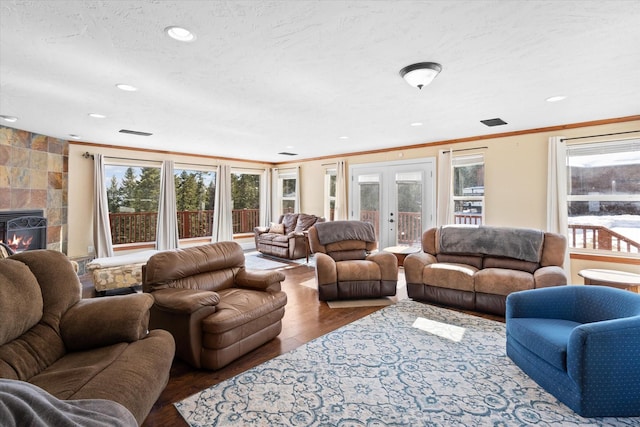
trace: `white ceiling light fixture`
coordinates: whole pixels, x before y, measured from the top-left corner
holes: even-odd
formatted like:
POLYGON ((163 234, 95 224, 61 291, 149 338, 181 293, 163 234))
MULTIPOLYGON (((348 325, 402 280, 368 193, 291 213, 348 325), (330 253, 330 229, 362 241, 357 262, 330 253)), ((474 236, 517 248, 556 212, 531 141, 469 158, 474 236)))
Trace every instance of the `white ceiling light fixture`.
POLYGON ((107 116, 99 113, 90 113, 87 115, 93 118, 103 119, 107 116))
POLYGON ((419 127, 423 125, 423 123, 419 122, 413 122, 415 123, 411 123, 410 126, 415 127, 419 127))
POLYGON ((12 123, 17 121, 18 119, 17 117, 4 115, 0 115, 0 118, 5 121, 7 122, 11 122, 12 123))
POLYGON ((550 103, 557 102, 567 99, 566 98, 568 97, 561 95, 557 95, 559 96, 553 96, 546 99, 547 102, 552 102, 550 103))
POLYGON ((165 33, 170 37, 178 41, 185 42, 193 42, 196 38, 195 34, 188 30, 182 27, 176 26, 169 26, 164 29, 165 33))
POLYGON ((122 90, 125 91, 133 92, 138 90, 137 87, 127 84, 116 84, 116 86, 117 88, 122 90))
POLYGON ((423 63, 418 63, 407 66, 401 69, 399 73, 401 77, 405 79, 411 86, 421 89, 425 86, 429 85, 441 71, 443 67, 439 64, 434 62, 421 62, 423 63))

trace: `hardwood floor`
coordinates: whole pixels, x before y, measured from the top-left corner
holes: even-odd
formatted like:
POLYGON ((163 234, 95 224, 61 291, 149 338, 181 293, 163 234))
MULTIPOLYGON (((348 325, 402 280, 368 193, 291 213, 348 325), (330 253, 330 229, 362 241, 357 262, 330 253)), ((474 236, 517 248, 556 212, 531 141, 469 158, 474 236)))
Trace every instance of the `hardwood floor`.
MULTIPOLYGON (((173 361, 169 382, 142 426, 148 427, 155 426, 183 426, 187 425, 172 404, 212 385, 219 383, 279 355, 287 352, 309 341, 374 312, 383 307, 365 307, 338 309, 330 309, 326 303, 318 300, 317 291, 300 284, 314 278, 315 271, 313 266, 293 265, 282 270, 287 275, 282 287, 288 297, 283 323, 282 331, 278 337, 223 368, 217 371, 197 370, 178 360, 173 361)), ((89 277, 82 280, 85 285, 84 297, 92 297, 93 288, 89 277)), ((494 320, 504 320, 498 317, 483 315, 494 320)))

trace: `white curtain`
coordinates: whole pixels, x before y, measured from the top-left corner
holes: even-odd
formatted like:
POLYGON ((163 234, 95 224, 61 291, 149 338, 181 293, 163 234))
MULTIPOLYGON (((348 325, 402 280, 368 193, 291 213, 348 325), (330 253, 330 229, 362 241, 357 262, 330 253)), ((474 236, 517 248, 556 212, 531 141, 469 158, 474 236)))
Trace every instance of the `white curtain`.
POLYGON ((294 212, 299 213, 301 212, 301 195, 300 190, 301 186, 300 179, 300 166, 297 166, 295 170, 295 178, 296 182, 295 187, 295 191, 296 197, 294 207, 294 212))
MULTIPOLYGON (((567 197, 567 183, 566 144, 561 136, 549 137, 548 153, 547 190, 547 230, 562 235, 566 235, 568 228, 567 197)), ((570 258, 568 244, 565 256, 564 269, 570 279, 571 277, 570 258)))
POLYGON ((168 250, 178 248, 179 244, 176 204, 175 179, 174 176, 174 162, 170 160, 165 160, 162 165, 161 172, 160 195, 159 199, 158 214, 156 233, 156 250, 168 250))
POLYGON ((347 192, 346 164, 345 161, 338 161, 336 167, 336 184, 335 205, 334 220, 348 220, 347 192))
POLYGON ((233 237, 232 210, 231 183, 231 174, 229 165, 219 165, 216 174, 216 183, 214 213, 212 236, 212 242, 228 241, 232 241, 233 237))
POLYGON ((266 167, 263 173, 261 182, 263 186, 264 191, 261 192, 260 203, 260 224, 265 225, 269 225, 271 221, 272 211, 272 181, 271 177, 272 173, 272 169, 266 167))
POLYGON ((107 191, 105 180, 105 171, 103 155, 97 153, 94 157, 94 193, 93 230, 93 237, 95 253, 97 258, 110 257, 114 255, 113 251, 111 230, 110 227, 107 191))
POLYGON ((438 155, 438 165, 437 195, 436 224, 437 226, 441 226, 453 223, 452 190, 452 179, 451 175, 452 169, 452 158, 453 154, 451 150, 441 150, 438 155))

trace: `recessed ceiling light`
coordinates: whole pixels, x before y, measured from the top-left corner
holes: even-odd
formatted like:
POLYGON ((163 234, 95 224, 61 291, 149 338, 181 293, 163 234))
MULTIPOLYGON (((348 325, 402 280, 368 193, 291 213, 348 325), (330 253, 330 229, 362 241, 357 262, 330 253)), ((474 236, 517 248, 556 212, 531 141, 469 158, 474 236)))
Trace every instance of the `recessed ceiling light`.
POLYGON ((345 140, 350 138, 347 136, 340 136, 339 139, 342 139, 345 140))
POLYGON ((560 96, 553 96, 546 99, 547 102, 556 102, 561 101, 567 98, 565 97, 567 96, 558 95, 560 96))
POLYGON ((93 118, 97 118, 101 119, 106 118, 106 116, 102 114, 96 113, 89 113, 88 115, 93 118))
POLYGON ((176 26, 169 26, 163 30, 172 38, 178 41, 186 42, 190 42, 195 40, 196 38, 195 34, 186 29, 182 27, 176 26))
POLYGON ((12 122, 12 123, 17 121, 18 119, 17 117, 4 115, 0 115, 0 118, 5 121, 8 122, 12 122))
POLYGON ((421 126, 424 124, 420 122, 413 122, 415 123, 411 123, 410 126, 417 127, 421 126))
POLYGON ((116 87, 124 91, 136 91, 138 90, 137 87, 127 84, 116 84, 116 87))

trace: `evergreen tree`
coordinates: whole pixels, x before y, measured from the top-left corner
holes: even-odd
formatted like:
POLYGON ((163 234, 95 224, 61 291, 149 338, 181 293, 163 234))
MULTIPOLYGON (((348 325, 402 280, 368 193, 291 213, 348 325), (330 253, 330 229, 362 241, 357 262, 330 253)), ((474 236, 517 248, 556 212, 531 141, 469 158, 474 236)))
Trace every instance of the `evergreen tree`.
POLYGON ((118 212, 120 207, 122 203, 122 195, 121 188, 119 187, 117 178, 113 175, 111 179, 110 185, 107 189, 108 208, 110 213, 114 213, 118 212))
POLYGON ((130 208, 128 209, 120 209, 120 211, 127 211, 130 209, 136 210, 136 197, 138 182, 134 171, 132 167, 129 167, 125 172, 120 190, 121 204, 120 203, 121 208, 130 208))

